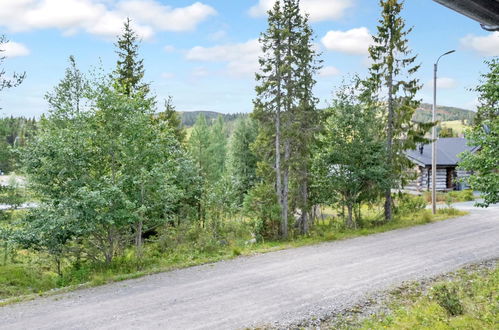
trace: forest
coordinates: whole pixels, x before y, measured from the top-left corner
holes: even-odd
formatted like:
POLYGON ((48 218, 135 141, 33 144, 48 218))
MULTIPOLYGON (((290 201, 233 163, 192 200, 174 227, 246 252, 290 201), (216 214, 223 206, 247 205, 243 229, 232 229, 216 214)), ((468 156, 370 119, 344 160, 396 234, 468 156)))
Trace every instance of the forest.
MULTIPOLYGON (((302 14, 297 0, 279 0, 269 12, 267 29, 260 36, 262 51, 259 71, 255 73, 256 87, 253 113, 246 115, 225 115, 177 112, 174 98, 158 100, 143 76, 147 67, 140 54, 140 40, 128 19, 115 43, 116 65, 112 71, 82 72, 75 57, 69 56, 68 65, 59 82, 45 96, 49 110, 40 120, 24 118, 4 118, 0 120, 0 159, 8 159, 0 167, 5 173, 15 170, 22 180, 0 188, 0 203, 17 206, 0 212, 0 299, 89 283, 94 285, 187 266, 290 247, 357 236, 441 220, 462 213, 449 207, 434 215, 426 209, 425 198, 397 192, 411 179, 411 164, 403 152, 430 141, 429 133, 435 122, 413 119, 421 104, 416 95, 423 85, 414 77, 419 68, 418 60, 409 47, 410 29, 404 24, 402 3, 393 0, 381 1, 379 22, 369 54, 371 63, 367 77, 354 76, 342 86, 334 86, 335 92, 327 109, 319 109, 313 91, 322 61, 314 46, 314 34, 307 15, 302 14), (25 202, 35 203, 36 207, 17 209, 25 202)), ((482 104, 470 130, 470 139, 483 147, 481 155, 466 155, 463 167, 477 172, 470 182, 474 189, 482 191, 485 197, 484 205, 498 201, 497 134, 486 134, 499 131, 497 107, 489 107, 490 99, 497 99, 499 60, 493 58, 478 90, 482 104)), ((2 73, 2 93, 22 82, 23 74, 17 74, 11 82, 2 73)))

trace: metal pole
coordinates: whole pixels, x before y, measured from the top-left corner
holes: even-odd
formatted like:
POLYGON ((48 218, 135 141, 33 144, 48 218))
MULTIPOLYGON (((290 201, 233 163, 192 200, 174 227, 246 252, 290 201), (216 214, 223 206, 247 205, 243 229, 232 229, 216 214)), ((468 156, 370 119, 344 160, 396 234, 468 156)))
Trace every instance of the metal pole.
MULTIPOLYGON (((436 146, 437 142, 436 135, 436 125, 434 125, 432 129, 432 210, 433 214, 436 214, 436 146)), ((435 124, 436 118, 436 109, 437 105, 436 103, 437 83, 437 79, 438 61, 434 65, 434 95, 432 113, 432 120, 435 124)))
MULTIPOLYGON (((436 214, 436 188, 437 164, 436 166, 437 151, 436 149, 437 145, 436 126, 433 126, 432 131, 432 174, 432 210, 433 214, 436 214)), ((455 50, 451 50, 443 54, 439 57, 434 65, 434 96, 432 112, 432 120, 435 124, 436 121, 437 95, 437 78, 438 64, 440 59, 444 56, 451 54, 455 52, 455 50)))

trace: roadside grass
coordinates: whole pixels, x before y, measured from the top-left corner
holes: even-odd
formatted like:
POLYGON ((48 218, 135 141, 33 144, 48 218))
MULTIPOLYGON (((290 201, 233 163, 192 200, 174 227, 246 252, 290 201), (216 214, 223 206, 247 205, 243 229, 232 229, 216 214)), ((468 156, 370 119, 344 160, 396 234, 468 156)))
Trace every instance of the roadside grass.
MULTIPOLYGON (((472 190, 463 190, 461 191, 453 191, 442 193, 444 192, 437 192, 436 197, 437 202, 446 203, 452 203, 472 201, 476 199, 474 195, 472 190)), ((429 203, 431 203, 431 192, 423 192, 423 198, 429 203)))
POLYGON ((384 315, 374 316, 364 321, 359 328, 366 329, 499 329, 499 265, 493 268, 470 271, 466 270, 460 270, 453 279, 438 281, 427 290, 413 290, 401 291, 392 303, 392 311, 384 315))
POLYGON ((181 233, 177 232, 170 235, 162 235, 157 239, 151 239, 145 246, 143 257, 139 261, 136 257, 133 249, 127 250, 123 256, 115 258, 111 265, 95 263, 78 263, 66 264, 62 276, 58 276, 54 271, 54 264, 49 255, 29 250, 10 251, 7 264, 0 263, 0 306, 19 301, 31 299, 37 296, 63 292, 78 288, 95 286, 107 283, 140 277, 146 275, 230 259, 240 256, 248 256, 256 254, 362 236, 439 221, 468 214, 451 208, 439 209, 435 217, 427 209, 398 216, 390 223, 383 223, 379 221, 375 210, 363 212, 365 218, 360 229, 345 229, 342 219, 332 216, 317 222, 307 236, 296 236, 284 241, 266 241, 254 243, 250 240, 251 236, 246 223, 234 223, 232 231, 240 233, 236 235, 228 235, 227 241, 215 240, 199 229, 177 229, 187 231, 181 233), (167 237, 175 237, 174 240, 167 237))

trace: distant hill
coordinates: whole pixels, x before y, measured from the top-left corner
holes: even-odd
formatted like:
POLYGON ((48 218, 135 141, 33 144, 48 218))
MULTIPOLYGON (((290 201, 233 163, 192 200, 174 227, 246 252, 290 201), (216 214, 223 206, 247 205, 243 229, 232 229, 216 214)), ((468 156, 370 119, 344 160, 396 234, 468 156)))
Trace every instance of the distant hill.
POLYGON ((247 115, 243 113, 227 114, 220 113, 212 111, 183 111, 179 112, 181 117, 182 123, 185 127, 189 127, 193 126, 197 119, 199 115, 203 114, 208 122, 211 122, 215 120, 221 115, 225 122, 230 122, 247 115))
MULTIPOLYGON (((437 120, 442 121, 464 121, 469 124, 473 121, 475 114, 473 111, 455 107, 437 106, 437 120)), ((414 120, 418 122, 427 122, 431 121, 432 117, 432 104, 422 103, 419 109, 415 112, 414 120)))
MULTIPOLYGON (((225 122, 231 122, 241 117, 249 115, 244 113, 227 114, 211 111, 186 111, 180 113, 183 125, 187 127, 193 126, 197 118, 201 114, 203 114, 208 122, 211 122, 221 115, 225 122)), ((439 106, 437 108, 437 120, 442 122, 453 121, 460 121, 469 124, 473 121, 475 114, 473 111, 455 107, 439 106)), ((418 122, 429 122, 432 118, 432 104, 422 103, 420 107, 415 113, 414 120, 418 122)))

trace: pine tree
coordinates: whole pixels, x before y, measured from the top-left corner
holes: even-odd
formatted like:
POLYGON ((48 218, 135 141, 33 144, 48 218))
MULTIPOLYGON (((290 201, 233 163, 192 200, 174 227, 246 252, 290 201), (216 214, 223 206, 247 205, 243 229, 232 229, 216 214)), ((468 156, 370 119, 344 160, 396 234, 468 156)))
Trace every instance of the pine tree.
POLYGON ((116 69, 113 73, 114 88, 129 97, 134 95, 139 94, 146 98, 149 91, 149 84, 147 84, 142 81, 144 77, 144 69, 143 60, 139 58, 139 38, 135 31, 131 28, 131 22, 130 18, 127 18, 124 24, 123 32, 115 45, 118 58, 116 69))
POLYGON ((374 45, 369 48, 369 53, 373 63, 369 71, 370 75, 365 84, 367 97, 372 104, 377 104, 382 110, 381 116, 386 122, 386 164, 389 171, 389 183, 385 188, 385 219, 389 222, 392 218, 392 203, 391 189, 401 182, 408 164, 404 154, 405 150, 415 148, 415 143, 425 141, 424 134, 433 124, 425 125, 412 122, 413 115, 420 102, 414 98, 421 87, 418 79, 412 77, 418 70, 420 66, 415 64, 417 57, 412 55, 408 45, 408 36, 413 28, 406 28, 405 22, 401 15, 404 3, 397 0, 380 0, 381 16, 377 30, 377 34, 373 36, 374 45))

